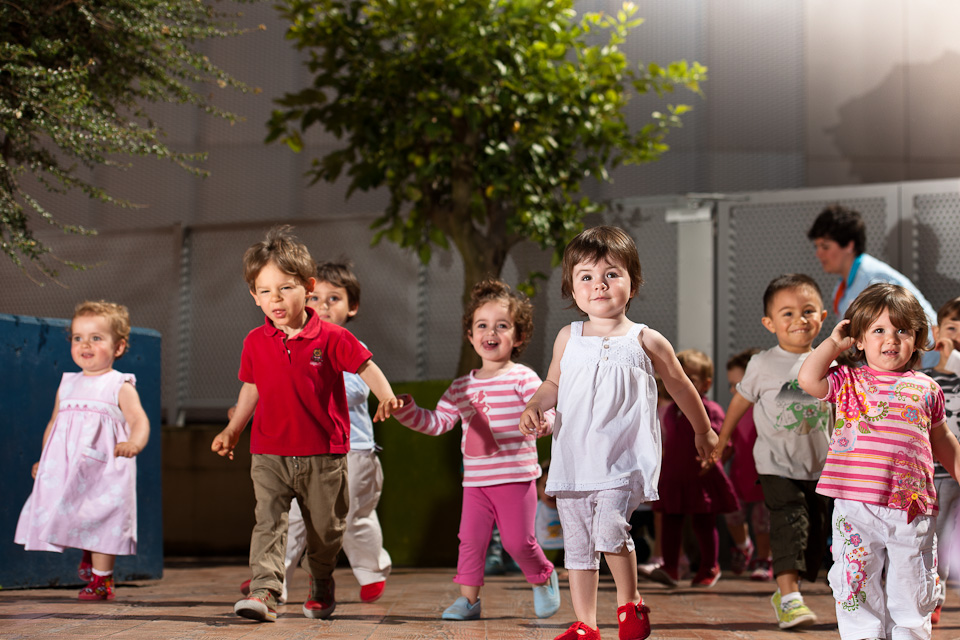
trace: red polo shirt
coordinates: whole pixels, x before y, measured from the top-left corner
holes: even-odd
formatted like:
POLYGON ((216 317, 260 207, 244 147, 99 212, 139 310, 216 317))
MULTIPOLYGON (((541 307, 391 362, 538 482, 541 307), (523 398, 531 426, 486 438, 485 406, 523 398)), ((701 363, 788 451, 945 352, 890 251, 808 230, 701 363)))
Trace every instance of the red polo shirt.
POLYGON ((244 341, 239 380, 257 385, 259 397, 251 434, 251 453, 296 456, 348 453, 350 448, 350 424, 343 372, 355 373, 372 355, 350 332, 334 324, 321 321, 313 309, 307 308, 308 320, 302 331, 290 339, 267 318, 264 325, 251 331, 244 341))

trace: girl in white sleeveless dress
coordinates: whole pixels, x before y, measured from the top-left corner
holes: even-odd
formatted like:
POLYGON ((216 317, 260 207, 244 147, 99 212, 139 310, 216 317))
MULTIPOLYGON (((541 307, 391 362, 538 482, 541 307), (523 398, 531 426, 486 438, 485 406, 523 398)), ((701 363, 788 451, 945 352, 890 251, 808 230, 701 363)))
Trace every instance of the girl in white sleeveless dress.
POLYGON ((583 232, 568 244, 564 253, 562 291, 589 320, 564 327, 557 337, 547 378, 527 405, 519 423, 522 433, 542 433, 544 412, 556 405, 550 471, 546 492, 557 497, 573 606, 578 620, 554 640, 600 640, 596 611, 600 552, 604 554, 617 586, 619 639, 642 640, 650 635, 649 610, 638 593, 636 556, 628 522, 639 503, 657 499, 661 454, 655 373, 660 375, 668 392, 693 425, 699 457, 707 461, 717 440, 696 389, 685 375, 670 343, 660 333, 626 318, 629 303, 642 282, 636 245, 627 233, 615 227, 596 227, 583 232))

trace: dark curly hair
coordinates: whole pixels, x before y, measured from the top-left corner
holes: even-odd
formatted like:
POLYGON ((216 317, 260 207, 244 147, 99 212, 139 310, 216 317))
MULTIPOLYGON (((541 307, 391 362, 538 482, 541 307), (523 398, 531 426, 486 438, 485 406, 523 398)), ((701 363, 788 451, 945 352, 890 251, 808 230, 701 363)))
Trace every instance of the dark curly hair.
MULTIPOLYGON (((923 308, 913 293, 901 286, 888 283, 877 283, 868 287, 861 292, 846 311, 845 316, 851 322, 847 327, 847 334, 858 341, 863 339, 870 327, 886 309, 890 320, 896 328, 914 332, 915 338, 914 353, 907 366, 911 370, 919 364, 924 351, 928 351, 927 340, 929 328, 929 321, 923 308)), ((855 345, 850 350, 852 359, 857 362, 865 362, 864 352, 855 345)))
POLYGON ((465 339, 472 334, 473 317, 476 310, 488 302, 500 300, 507 304, 511 316, 514 324, 516 342, 512 351, 512 358, 517 358, 524 349, 531 338, 534 326, 533 321, 533 308, 528 298, 522 294, 514 290, 507 284, 501 280, 489 278, 477 283, 472 289, 470 302, 466 306, 462 319, 462 323, 465 339))

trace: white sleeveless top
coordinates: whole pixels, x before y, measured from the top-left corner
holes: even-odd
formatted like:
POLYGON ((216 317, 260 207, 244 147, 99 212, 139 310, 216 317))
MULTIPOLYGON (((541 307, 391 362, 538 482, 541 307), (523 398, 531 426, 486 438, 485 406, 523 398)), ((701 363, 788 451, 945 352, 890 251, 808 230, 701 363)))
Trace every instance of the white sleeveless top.
POLYGON ((588 492, 621 487, 629 488, 640 501, 657 500, 661 460, 661 436, 657 415, 657 392, 652 361, 640 345, 639 336, 646 325, 634 324, 625 336, 613 337, 582 336, 583 322, 573 322, 571 326, 571 335, 561 358, 556 422, 554 427, 550 470, 546 490, 551 495, 566 492, 588 492))

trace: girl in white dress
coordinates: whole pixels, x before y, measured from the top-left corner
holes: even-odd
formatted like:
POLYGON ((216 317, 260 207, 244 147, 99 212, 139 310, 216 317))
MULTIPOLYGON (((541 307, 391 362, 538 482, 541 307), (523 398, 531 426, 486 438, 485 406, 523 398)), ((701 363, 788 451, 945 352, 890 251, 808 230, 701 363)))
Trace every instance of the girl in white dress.
POLYGON ((71 355, 80 372, 63 374, 52 416, 44 432, 40 461, 33 466, 34 487, 22 510, 15 534, 15 542, 30 550, 62 552, 66 548, 78 548, 85 551, 77 574, 88 583, 79 593, 80 600, 113 600, 114 594, 113 569, 116 555, 134 555, 137 550, 136 471, 135 457, 146 446, 149 435, 149 422, 136 391, 134 375, 114 371, 112 363, 126 351, 130 332, 129 314, 124 306, 111 303, 87 301, 76 307, 70 331, 71 355))
POLYGON ((525 434, 545 433, 544 411, 557 406, 547 493, 555 496, 564 534, 565 562, 569 575, 572 602, 578 620, 555 640, 600 640, 596 618, 599 558, 603 552, 617 587, 619 640, 642 640, 650 635, 649 612, 637 590, 637 560, 627 521, 640 503, 657 499, 661 452, 655 373, 660 375, 668 392, 693 425, 699 457, 707 461, 717 441, 698 393, 683 371, 671 344, 659 333, 625 317, 630 303, 642 281, 639 257, 633 239, 620 228, 601 226, 583 231, 566 246, 562 266, 562 293, 589 319, 563 328, 557 337, 547 377, 521 415, 520 430, 525 434))

